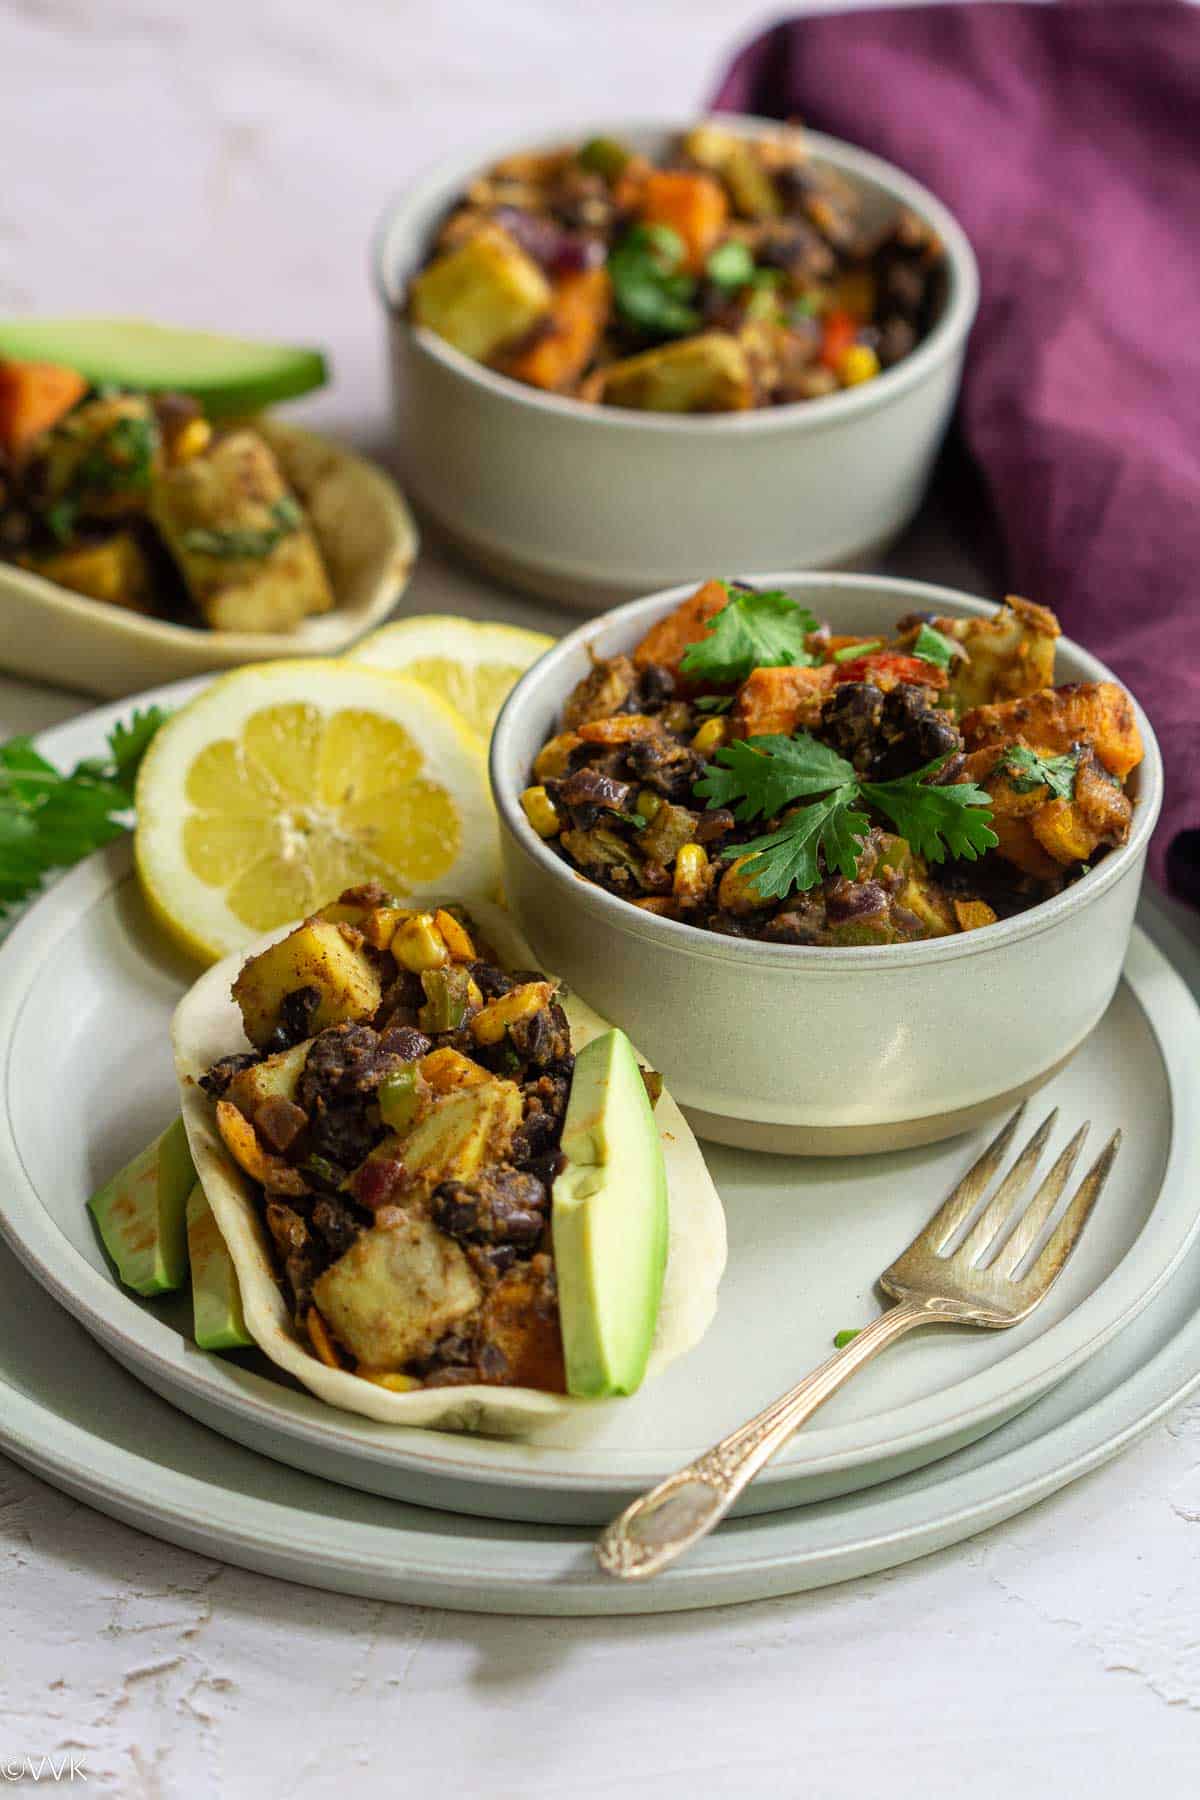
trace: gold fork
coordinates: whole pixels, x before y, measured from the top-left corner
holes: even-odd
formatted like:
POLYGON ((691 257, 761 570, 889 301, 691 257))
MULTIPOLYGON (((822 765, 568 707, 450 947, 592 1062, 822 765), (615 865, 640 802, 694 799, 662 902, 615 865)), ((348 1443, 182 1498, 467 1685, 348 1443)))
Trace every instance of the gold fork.
POLYGON ((1115 1132, 1065 1208, 1064 1213, 1031 1265, 1022 1269, 1055 1211, 1090 1126, 1086 1121, 1056 1161, 1013 1227, 1012 1214, 1034 1171, 1057 1118, 1057 1108, 1043 1121, 983 1209, 973 1218, 1005 1156, 1024 1111, 1021 1106, 968 1172, 923 1230, 880 1277, 881 1288, 897 1302, 800 1383, 688 1465, 633 1502, 602 1534, 595 1549, 601 1569, 624 1580, 650 1577, 673 1562, 717 1525, 757 1474, 813 1413, 879 1352, 911 1330, 936 1323, 1005 1329, 1024 1319, 1046 1296, 1073 1251, 1111 1170, 1121 1142, 1121 1131, 1115 1132))

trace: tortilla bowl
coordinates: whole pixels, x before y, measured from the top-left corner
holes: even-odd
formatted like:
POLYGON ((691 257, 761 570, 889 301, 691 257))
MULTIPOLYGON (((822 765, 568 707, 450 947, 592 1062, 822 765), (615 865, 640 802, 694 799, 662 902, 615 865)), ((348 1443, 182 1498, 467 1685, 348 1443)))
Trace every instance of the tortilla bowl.
MULTIPOLYGON (((240 1014, 229 989, 243 962, 295 928, 289 924, 208 969, 180 1003, 174 1016, 172 1034, 182 1113, 196 1169, 237 1272, 247 1330, 270 1360, 327 1403, 384 1423, 518 1437, 560 1416, 623 1402, 589 1400, 527 1388, 477 1385, 392 1392, 345 1370, 334 1370, 321 1363, 298 1335, 274 1272, 272 1253, 252 1187, 221 1141, 210 1099, 198 1079, 219 1057, 247 1048, 240 1014)), ((695 1139, 673 1099, 664 1090, 654 1111, 668 1174, 670 1228, 664 1287, 647 1379, 695 1345, 711 1323, 727 1252, 723 1208, 695 1139)), ((534 954, 500 906, 472 899, 469 911, 505 968, 534 967, 534 954)), ((610 1025, 572 993, 561 996, 576 1050, 610 1025)))
POLYGON ((78 594, 28 570, 0 562, 0 604, 7 626, 0 654, 0 668, 34 679, 116 699, 188 675, 291 655, 335 656, 387 616, 407 584, 419 547, 416 526, 402 494, 381 469, 342 446, 270 417, 252 421, 275 451, 287 480, 305 507, 327 569, 336 604, 331 611, 302 620, 290 631, 272 634, 213 630, 144 615, 78 594))

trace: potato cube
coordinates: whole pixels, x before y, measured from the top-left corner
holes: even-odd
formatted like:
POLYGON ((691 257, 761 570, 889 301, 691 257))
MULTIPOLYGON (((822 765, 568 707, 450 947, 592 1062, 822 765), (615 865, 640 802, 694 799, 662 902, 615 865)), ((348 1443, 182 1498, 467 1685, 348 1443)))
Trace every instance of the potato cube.
POLYGON ((129 532, 121 531, 98 543, 86 544, 27 559, 34 572, 59 585, 93 599, 144 614, 154 611, 153 577, 144 550, 129 532))
POLYGON ((466 355, 482 362, 523 336, 551 310, 552 288, 536 263, 499 227, 489 223, 474 233, 463 245, 435 259, 410 285, 412 319, 416 324, 428 327, 466 355))
POLYGON ((346 1253, 317 1279, 313 1293, 322 1315, 337 1339, 354 1357, 374 1371, 396 1370, 423 1352, 428 1352, 448 1331, 478 1308, 483 1293, 461 1248, 424 1218, 405 1214, 400 1222, 364 1231, 346 1253))
POLYGON ((601 397, 604 404, 633 409, 688 413, 746 410, 753 406, 754 395, 749 362, 742 346, 728 333, 711 331, 648 350, 612 365, 605 371, 601 397))
POLYGON ((243 428, 216 440, 210 451, 162 473, 153 485, 150 512, 195 601, 212 628, 270 633, 290 630, 300 619, 332 609, 334 598, 317 543, 303 510, 289 490, 272 449, 258 433, 243 428))
POLYGON ((340 925, 314 918, 245 964, 233 985, 233 996, 241 1010, 247 1036, 258 1049, 264 1047, 278 1023, 283 1002, 290 992, 309 986, 317 988, 321 998, 312 1020, 313 1035, 341 1021, 367 1019, 376 1012, 382 997, 380 977, 371 961, 340 925))
POLYGON ((949 670, 949 691, 960 711, 1011 698, 1032 694, 1048 686, 1053 681, 1056 641, 1061 632, 1056 619, 1048 609, 1011 595, 992 617, 968 620, 935 620, 935 628, 961 642, 967 657, 954 660, 949 670))
POLYGON ((269 1099, 294 1100, 296 1089, 305 1064, 312 1040, 308 1039, 292 1048, 266 1058, 263 1062, 238 1072, 229 1084, 225 1097, 248 1119, 252 1121, 258 1108, 269 1099))
POLYGON ((406 1180, 406 1198, 427 1198, 444 1179, 470 1179, 482 1166, 503 1160, 523 1116, 523 1100, 519 1088, 511 1081, 493 1078, 480 1083, 455 1085, 437 1100, 410 1131, 385 1137, 350 1179, 349 1185, 356 1188, 361 1170, 374 1161, 402 1162, 406 1180))

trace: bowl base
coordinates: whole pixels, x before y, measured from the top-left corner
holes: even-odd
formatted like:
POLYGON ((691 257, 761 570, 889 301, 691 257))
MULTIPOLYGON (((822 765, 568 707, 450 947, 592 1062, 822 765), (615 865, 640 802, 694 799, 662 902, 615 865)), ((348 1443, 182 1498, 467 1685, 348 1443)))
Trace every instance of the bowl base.
POLYGON ((1048 1083, 1075 1054, 1076 1046, 1050 1068, 986 1101, 914 1119, 840 1127, 807 1126, 760 1122, 710 1113, 684 1105, 681 1109, 698 1138, 727 1146, 782 1155, 821 1157, 847 1157, 901 1150, 941 1141, 994 1121, 1048 1083))
MULTIPOLYGON (((431 524, 437 537, 469 564, 506 586, 579 612, 596 614, 667 584, 693 579, 700 583, 707 574, 678 569, 669 576, 644 576, 623 582, 603 577, 593 578, 577 572, 560 573, 484 542, 450 524, 421 497, 418 504, 422 520, 431 524)), ((808 563, 800 559, 795 566, 818 568, 823 572, 871 572, 896 540, 898 529, 851 553, 808 563)))

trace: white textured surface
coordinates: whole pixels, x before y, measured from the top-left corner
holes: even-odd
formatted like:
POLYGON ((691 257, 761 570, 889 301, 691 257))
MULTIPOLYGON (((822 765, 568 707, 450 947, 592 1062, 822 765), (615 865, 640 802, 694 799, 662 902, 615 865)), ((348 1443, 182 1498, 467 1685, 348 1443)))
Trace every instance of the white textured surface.
MULTIPOLYGON (((188 1800, 201 1795, 297 1800, 349 1792, 549 1800, 576 1796, 829 1797, 946 1795, 1191 1796, 1200 1786, 1200 1402, 1108 1467, 1011 1525, 895 1574, 818 1594, 717 1613, 610 1622, 474 1618, 353 1601, 272 1582, 159 1544, 66 1499, 0 1457, 0 1785, 21 1757, 79 1751, 92 1793, 188 1800)), ((769 12, 731 0, 615 0, 587 9, 557 0, 343 0, 335 7, 304 0, 0 0, 0 309, 136 310, 330 344, 338 383, 305 412, 376 446, 386 430, 381 333, 367 279, 365 239, 386 194, 419 165, 469 137, 605 111, 687 110, 705 90, 726 48, 769 12)), ((503 599, 431 554, 413 586, 409 604, 560 625, 549 609, 503 599)), ((78 699, 0 681, 0 735, 47 725, 79 709, 78 699)), ((903 572, 950 578, 963 561, 942 535, 923 533, 904 553, 903 572)))

